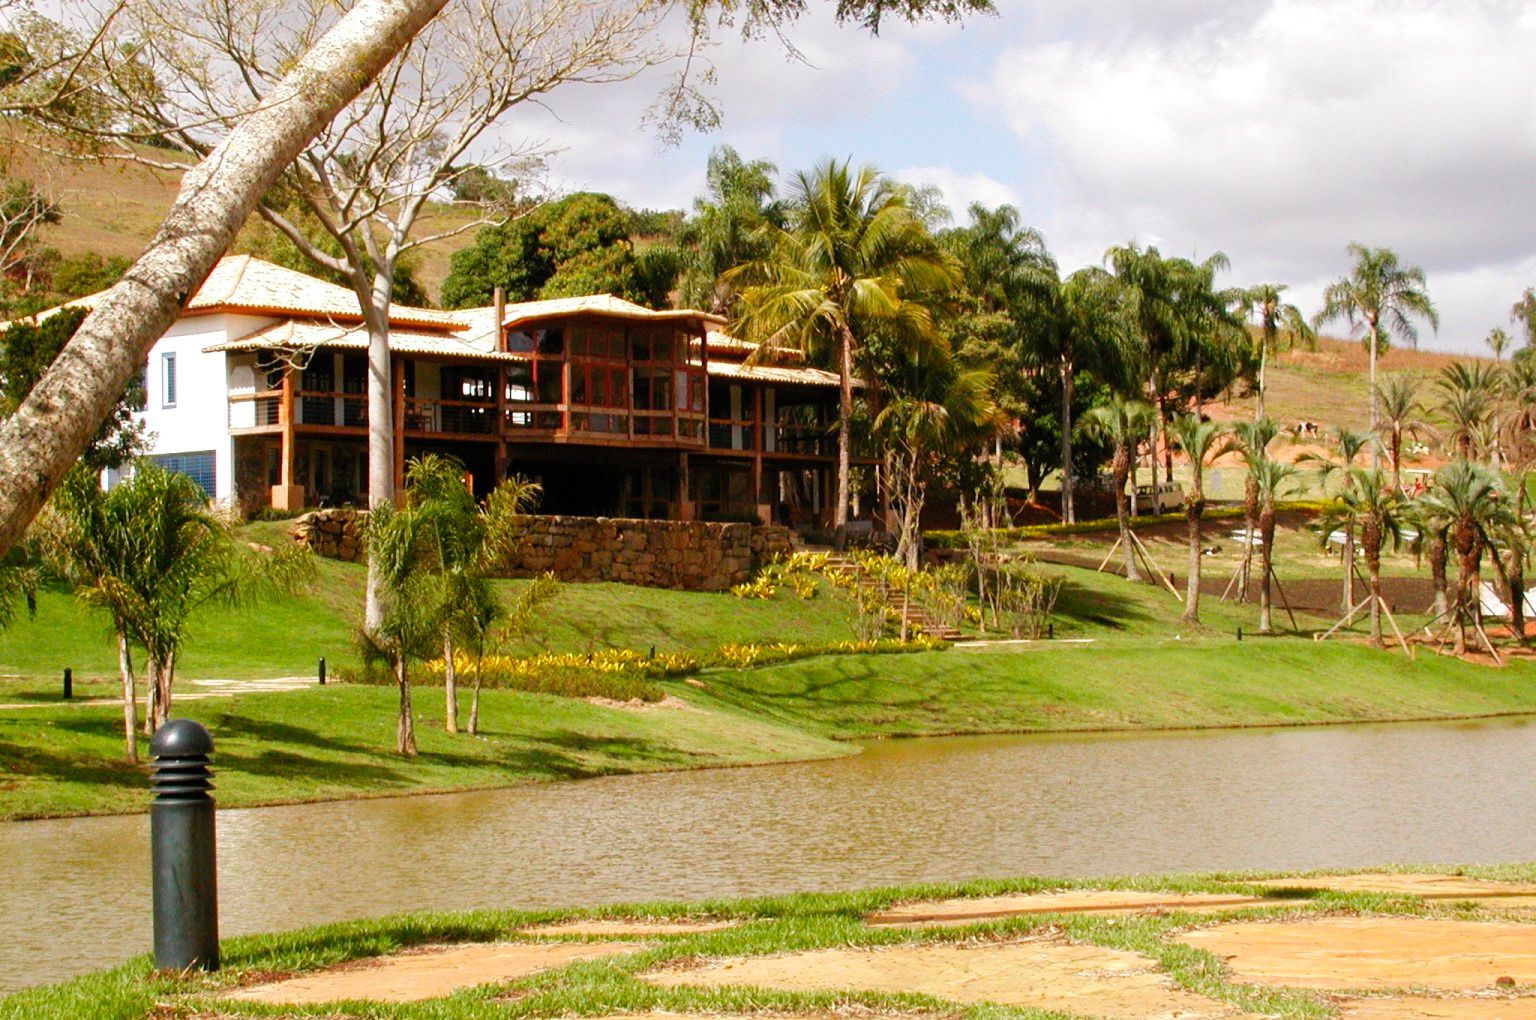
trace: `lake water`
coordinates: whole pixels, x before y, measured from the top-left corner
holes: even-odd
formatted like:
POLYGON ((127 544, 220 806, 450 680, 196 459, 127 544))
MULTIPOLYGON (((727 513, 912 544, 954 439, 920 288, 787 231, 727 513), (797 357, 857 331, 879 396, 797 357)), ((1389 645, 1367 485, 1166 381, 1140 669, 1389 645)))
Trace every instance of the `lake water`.
MULTIPOLYGON (((1077 876, 1226 869, 1295 869, 1411 862, 1503 862, 1536 859, 1536 719, 1477 722, 1155 734, 959 738, 878 742, 856 757, 825 762, 597 779, 473 793, 224 811, 217 822, 222 935, 233 935, 420 909, 572 906, 645 899, 738 896, 1030 874, 1077 876)), ((149 950, 148 817, 127 816, 0 824, 7 937, 0 941, 0 991, 67 977, 149 950)))

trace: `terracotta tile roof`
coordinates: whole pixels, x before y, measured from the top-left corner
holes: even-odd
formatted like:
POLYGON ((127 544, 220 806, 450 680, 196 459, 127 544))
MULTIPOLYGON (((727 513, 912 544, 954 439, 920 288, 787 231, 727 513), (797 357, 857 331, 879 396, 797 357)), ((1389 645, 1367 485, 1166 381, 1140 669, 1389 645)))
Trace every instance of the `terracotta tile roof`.
MULTIPOLYGON (((361 311, 356 297, 351 290, 249 255, 223 257, 199 289, 186 304, 187 311, 208 311, 225 310, 272 314, 307 316, 351 322, 361 322, 361 311)), ((432 327, 455 330, 464 329, 464 323, 452 313, 396 304, 391 307, 391 325, 432 327)), ((71 301, 39 314, 39 319, 63 308, 93 307, 101 291, 71 301)))
MULTIPOLYGON (((367 350, 368 336, 365 327, 298 319, 289 319, 262 328, 236 339, 204 348, 205 352, 234 352, 279 349, 311 348, 321 346, 347 350, 367 350)), ((480 339, 460 333, 438 332, 407 328, 390 330, 390 349, 402 353, 496 361, 517 361, 517 356, 494 350, 494 331, 486 329, 480 339)))
POLYGON ((676 310, 656 311, 608 294, 511 303, 506 306, 503 325, 511 327, 546 318, 576 314, 586 314, 628 320, 691 322, 706 325, 724 325, 726 320, 710 313, 691 310, 676 310))

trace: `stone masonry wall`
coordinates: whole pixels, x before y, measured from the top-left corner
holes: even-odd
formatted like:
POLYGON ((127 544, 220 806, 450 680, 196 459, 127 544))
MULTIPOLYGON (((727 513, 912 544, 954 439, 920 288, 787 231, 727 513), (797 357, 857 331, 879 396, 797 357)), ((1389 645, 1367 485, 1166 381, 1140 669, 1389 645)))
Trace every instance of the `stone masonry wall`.
MULTIPOLYGON (((523 518, 523 531, 503 573, 513 577, 527 577, 550 571, 563 581, 614 581, 647 586, 702 591, 722 591, 750 579, 755 570, 776 556, 788 555, 794 548, 794 534, 788 527, 537 515, 523 518)), ((356 510, 322 510, 300 516, 290 531, 295 541, 308 545, 319 555, 356 562, 364 557, 356 510)))

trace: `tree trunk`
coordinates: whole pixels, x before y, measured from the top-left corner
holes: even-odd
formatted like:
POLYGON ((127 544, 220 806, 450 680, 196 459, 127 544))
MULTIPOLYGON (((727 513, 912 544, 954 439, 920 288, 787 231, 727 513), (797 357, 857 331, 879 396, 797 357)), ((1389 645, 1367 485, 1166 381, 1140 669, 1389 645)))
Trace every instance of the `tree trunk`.
POLYGON ((1368 331, 1369 349, 1369 376, 1368 385, 1369 431, 1374 440, 1371 445, 1372 469, 1380 470, 1380 452, 1378 443, 1374 441, 1377 436, 1378 417, 1377 410, 1377 377, 1378 341, 1377 322, 1372 317, 1368 331))
POLYGON ((131 649, 126 631, 119 627, 116 632, 118 651, 118 659, 123 698, 124 729, 125 741, 125 759, 129 764, 138 764, 137 748, 136 685, 131 662, 131 649))
POLYGON ((1065 523, 1075 523, 1074 490, 1072 464, 1071 407, 1074 385, 1069 361, 1064 357, 1061 362, 1062 400, 1060 413, 1061 429, 1061 470, 1062 518, 1065 523))
POLYGON ((1342 552, 1342 556, 1344 563, 1344 575, 1341 596, 1341 611, 1346 613, 1355 606, 1354 593, 1354 565, 1355 557, 1354 526, 1352 523, 1345 526, 1345 535, 1342 552))
POLYGON ((155 719, 158 714, 159 686, 158 680, 157 663, 154 657, 146 649, 146 703, 143 724, 145 736, 152 736, 155 730, 155 719))
POLYGON ((1112 466, 1115 482, 1116 509, 1120 540, 1125 560, 1127 579, 1138 583, 1141 579, 1137 566, 1130 530, 1126 486, 1129 456, 1126 443, 1117 444, 1112 466))
MULTIPOLYGON (((367 390, 368 437, 367 457, 369 468, 368 501, 372 510, 396 499, 395 428, 394 412, 395 388, 389 341, 390 334, 389 317, 393 273, 379 272, 374 274, 366 289, 361 279, 354 288, 358 295, 361 307, 368 309, 367 390)), ((371 557, 366 578, 364 629, 374 634, 382 621, 384 611, 383 580, 371 557)))
POLYGON ((255 206, 287 166, 444 5, 447 0, 360 0, 202 162, 185 174, 176 200, 148 249, 118 283, 105 292, 62 351, 0 431, 0 555, 10 549, 84 449, 129 382, 141 372, 150 347, 165 332, 217 262, 255 206))
POLYGON ((477 658, 475 675, 472 687, 471 706, 468 719, 467 731, 470 736, 478 734, 479 713, 483 666, 483 657, 477 658))
POLYGON ((1456 637, 1455 650, 1458 655, 1464 654, 1466 650, 1465 630, 1470 617, 1475 623, 1478 604, 1477 579, 1478 542, 1475 525, 1464 515, 1457 523, 1454 539, 1458 560, 1458 575, 1454 609, 1456 616, 1456 637))
POLYGON ((1430 533, 1429 560, 1434 595, 1431 610, 1434 616, 1444 616, 1449 610, 1447 590, 1448 527, 1437 527, 1430 533))
POLYGON ((1259 529, 1262 576, 1259 589, 1260 607, 1260 634, 1273 635, 1271 602, 1272 553, 1275 524, 1275 512, 1273 503, 1266 500, 1260 512, 1259 529))
POLYGON ((1198 457, 1191 456, 1191 491, 1186 501, 1186 514, 1190 555, 1189 574, 1186 585, 1185 608, 1183 619, 1186 624, 1198 624, 1201 568, 1201 522, 1204 506, 1202 464, 1198 457))
POLYGON ((1261 357, 1259 369, 1255 417, 1256 422, 1262 420, 1265 415, 1265 396, 1267 357, 1269 342, 1267 338, 1261 338, 1261 357))
POLYGON ((1516 641, 1522 645, 1525 641, 1525 628, 1524 603, 1525 593, 1523 559, 1525 551, 1512 541, 1510 550, 1507 570, 1510 593, 1510 603, 1512 632, 1516 641))
POLYGON ((1252 553, 1253 549, 1252 539, 1257 533, 1258 511, 1258 482, 1250 471, 1245 479, 1244 494, 1244 546, 1240 569, 1238 604, 1246 604, 1251 574, 1252 553))
POLYGON ((452 636, 445 632, 443 638, 445 694, 445 730, 450 733, 458 733, 457 686, 456 666, 452 636))
POLYGON ((1363 529, 1362 537, 1366 562, 1370 602, 1370 644, 1377 649, 1384 647, 1382 638, 1381 619, 1380 552, 1382 537, 1380 522, 1368 519, 1363 529))
POLYGON ((403 756, 415 756, 417 753, 408 674, 408 658, 402 654, 397 654, 394 664, 394 668, 399 698, 397 724, 397 753, 403 756))
POLYGON ((840 328, 839 373, 839 432, 837 478, 837 504, 834 514, 834 526, 838 535, 838 544, 840 548, 845 544, 849 494, 851 455, 851 423, 854 411, 853 396, 853 351, 855 339, 851 331, 846 325, 840 328))

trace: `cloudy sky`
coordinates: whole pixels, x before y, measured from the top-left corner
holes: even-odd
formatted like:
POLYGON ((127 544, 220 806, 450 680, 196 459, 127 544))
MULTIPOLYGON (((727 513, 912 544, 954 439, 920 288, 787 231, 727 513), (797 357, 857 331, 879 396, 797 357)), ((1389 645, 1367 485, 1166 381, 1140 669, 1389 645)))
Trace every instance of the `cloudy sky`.
POLYGON ((701 190, 709 149, 723 143, 792 171, 829 156, 870 163, 904 180, 937 185, 960 216, 969 202, 1012 203, 1042 232, 1066 270, 1099 260, 1106 247, 1133 239, 1185 257, 1225 251, 1233 265, 1229 283, 1284 282, 1309 314, 1328 280, 1346 272, 1348 242, 1387 246, 1424 269, 1443 322, 1423 347, 1474 351, 1492 326, 1508 325, 1508 308, 1536 273, 1536 0, 999 0, 999 14, 959 24, 889 25, 877 39, 832 23, 825 0, 810 0, 815 12, 790 32, 805 60, 788 60, 779 42, 722 42, 710 51, 725 119, 720 130, 665 149, 641 122, 661 79, 569 91, 507 129, 534 133, 561 147, 552 171, 561 188, 604 190, 637 207, 687 207, 701 190))

